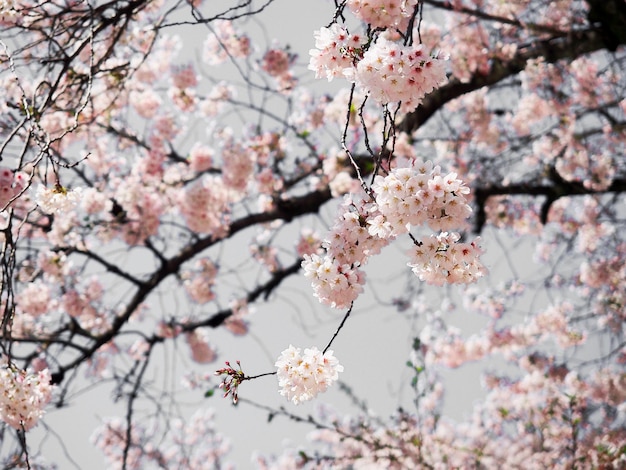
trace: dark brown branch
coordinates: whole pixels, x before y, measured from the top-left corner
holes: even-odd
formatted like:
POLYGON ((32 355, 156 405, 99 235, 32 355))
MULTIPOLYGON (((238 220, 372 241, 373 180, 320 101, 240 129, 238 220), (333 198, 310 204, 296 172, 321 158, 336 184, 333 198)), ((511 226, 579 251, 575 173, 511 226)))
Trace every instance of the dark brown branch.
POLYGON ((476 212, 474 222, 474 233, 480 233, 486 222, 485 206, 489 197, 496 196, 516 196, 525 195, 546 198, 541 208, 540 219, 542 223, 546 223, 551 205, 557 200, 562 197, 612 193, 626 193, 626 179, 616 179, 606 190, 600 192, 586 187, 580 182, 572 182, 564 180, 553 168, 549 175, 549 184, 539 184, 530 182, 503 186, 492 186, 476 188, 472 190, 475 200, 476 212))

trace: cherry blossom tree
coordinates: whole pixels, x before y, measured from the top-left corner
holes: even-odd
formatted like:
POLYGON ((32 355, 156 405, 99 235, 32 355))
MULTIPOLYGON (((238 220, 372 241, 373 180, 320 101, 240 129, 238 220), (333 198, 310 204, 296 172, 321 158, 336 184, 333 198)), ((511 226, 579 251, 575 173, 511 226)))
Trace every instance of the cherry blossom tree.
POLYGON ((118 415, 104 415, 98 428, 85 430, 108 468, 228 468, 237 437, 225 435, 214 417, 223 407, 251 408, 311 431, 309 442, 298 442, 279 453, 259 448, 252 461, 257 468, 618 468, 626 467, 626 241, 625 236, 626 148, 626 4, 620 0, 337 0, 314 3, 294 0, 180 1, 159 0, 63 1, 0 0, 0 209, 2 338, 0 342, 0 418, 3 424, 0 457, 5 468, 56 468, 45 441, 53 439, 73 465, 82 445, 65 436, 76 402, 104 386, 118 415), (411 398, 389 418, 378 417, 342 377, 349 348, 404 349, 403 374, 392 376, 393 364, 375 367, 375 376, 403 382, 411 398), (321 315, 333 321, 322 344, 275 343, 256 336, 260 317, 276 306, 291 306, 273 329, 283 330, 305 315, 304 331, 321 315), (402 341, 381 337, 373 347, 350 335, 352 318, 372 300, 404 321, 402 341), (459 421, 445 414, 447 379, 469 363, 480 364, 484 395, 459 421), (273 359, 259 370, 238 346, 239 337, 257 338, 273 359), (296 404, 344 397, 306 416, 296 404), (255 397, 258 386, 270 391, 282 405, 255 397), (280 36, 284 22, 295 25, 299 38, 280 36), (313 10, 324 20, 307 31, 307 13, 313 10), (67 416, 65 426, 47 422, 52 414, 67 416), (381 286, 377 261, 392 279, 381 286), (475 319, 471 330, 456 323, 458 318, 475 319), (300 15, 284 15, 296 4, 300 15))

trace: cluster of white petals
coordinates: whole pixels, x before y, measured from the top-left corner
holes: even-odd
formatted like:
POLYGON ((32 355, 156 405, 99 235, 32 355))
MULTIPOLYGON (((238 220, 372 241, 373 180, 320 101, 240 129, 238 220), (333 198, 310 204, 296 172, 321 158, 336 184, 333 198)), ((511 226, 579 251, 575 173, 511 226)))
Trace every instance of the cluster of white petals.
POLYGON ((347 195, 339 209, 338 216, 329 235, 322 244, 325 252, 322 256, 315 253, 305 256, 302 265, 306 278, 311 280, 315 296, 323 303, 338 309, 347 308, 358 296, 362 291, 362 286, 365 282, 365 273, 360 269, 372 255, 379 253, 381 249, 389 243, 388 239, 375 236, 368 232, 366 221, 372 209, 361 199, 353 199, 347 195))
POLYGON ((427 55, 423 50, 422 45, 412 46, 407 46, 379 37, 364 54, 362 59, 358 63, 356 73, 356 82, 371 94, 378 103, 383 104, 401 102, 403 110, 410 111, 417 107, 425 95, 447 82, 445 63, 442 59, 427 55))
MULTIPOLYGON (((426 95, 447 82, 445 63, 447 58, 428 54, 422 44, 414 45, 407 45, 391 40, 385 35, 379 35, 370 42, 365 38, 355 34, 351 34, 342 26, 334 24, 329 27, 314 31, 316 48, 310 50, 310 58, 309 69, 315 71, 317 78, 326 77, 330 82, 334 77, 341 76, 352 82, 357 84, 380 104, 401 103, 401 110, 408 112, 417 107, 426 95)), ((362 4, 370 2, 351 2, 362 4)))
POLYGON ((447 230, 462 227, 472 211, 466 197, 471 190, 453 172, 443 175, 439 166, 434 166, 432 162, 415 159, 410 167, 395 169, 386 176, 376 175, 372 187, 376 200, 376 205, 382 216, 368 221, 370 233, 375 234, 383 238, 399 235, 408 231, 410 226, 419 226, 425 223, 433 230, 447 230))
POLYGON ((454 233, 443 232, 436 236, 432 235, 422 240, 417 240, 417 244, 409 251, 410 260, 408 264, 419 279, 428 283, 437 285, 450 284, 467 284, 472 283, 485 275, 486 270, 479 260, 482 251, 479 245, 479 238, 470 243, 459 242, 459 233, 454 233))
POLYGON ((334 77, 341 76, 353 81, 356 63, 361 59, 363 53, 364 39, 357 35, 352 35, 348 33, 346 29, 334 23, 331 27, 327 28, 324 27, 319 30, 314 32, 316 49, 310 49, 310 56, 311 54, 309 69, 316 71, 316 79, 325 76, 330 82, 334 77))
POLYGON ((357 267, 347 264, 342 265, 335 259, 327 255, 322 257, 316 254, 304 255, 304 259, 302 264, 306 278, 311 280, 314 291, 314 295, 322 302, 338 309, 347 308, 358 296, 363 291, 362 286, 365 281, 365 273, 357 267))
POLYGON ((34 427, 44 413, 44 409, 51 399, 52 386, 50 373, 47 368, 35 373, 29 370, 25 371, 5 363, 0 368, 0 391, 0 418, 15 429, 27 431, 34 427))
POLYGON ((68 190, 60 185, 56 185, 52 190, 43 185, 39 185, 36 194, 36 202, 43 212, 49 214, 62 213, 70 211, 81 201, 82 188, 79 187, 72 190, 68 190))
POLYGON ((322 354, 316 347, 306 348, 302 354, 301 349, 290 345, 288 349, 284 350, 275 363, 280 388, 280 394, 296 404, 313 399, 318 394, 325 391, 334 382, 338 380, 338 373, 343 371, 343 367, 333 355, 333 350, 328 350, 322 354))
POLYGON ((369 197, 364 194, 360 200, 347 195, 340 207, 336 221, 322 245, 325 253, 304 254, 302 265, 305 277, 311 281, 315 296, 323 303, 337 309, 348 308, 363 290, 362 286, 365 282, 365 274, 362 268, 371 256, 376 254, 399 235, 406 234, 413 227, 427 226, 434 231, 443 231, 438 235, 432 235, 421 241, 413 237, 414 248, 409 253, 410 260, 408 264, 421 281, 436 285, 474 282, 487 272, 479 259, 482 252, 479 246, 479 238, 469 243, 460 243, 458 233, 447 231, 464 227, 472 211, 466 197, 470 190, 454 172, 442 175, 441 168, 430 161, 414 159, 408 167, 393 168, 386 176, 377 175, 371 187, 374 204, 365 200, 369 197))

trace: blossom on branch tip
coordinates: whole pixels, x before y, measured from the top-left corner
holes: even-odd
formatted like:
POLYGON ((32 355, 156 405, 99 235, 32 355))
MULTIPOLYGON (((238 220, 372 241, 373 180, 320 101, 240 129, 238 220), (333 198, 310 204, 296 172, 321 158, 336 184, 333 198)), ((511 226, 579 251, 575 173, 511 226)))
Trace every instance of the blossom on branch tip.
POLYGON ((322 353, 315 347, 305 349, 301 355, 301 349, 290 345, 288 349, 284 350, 276 361, 277 372, 281 395, 286 397, 295 404, 310 400, 322 392, 326 391, 328 387, 338 380, 338 373, 345 370, 334 356, 332 349, 322 353))
POLYGON ((349 80, 353 81, 356 63, 361 59, 365 42, 364 39, 357 35, 349 34, 347 30, 337 24, 333 24, 330 28, 322 28, 314 32, 316 49, 310 49, 310 57, 309 69, 315 71, 317 79, 324 76, 330 81, 337 76, 343 76, 349 80))
POLYGON ((0 418, 15 429, 27 431, 35 426, 44 413, 44 409, 51 399, 52 388, 50 372, 47 368, 35 373, 31 370, 21 370, 10 364, 5 363, 0 368, 0 407, 0 418))
POLYGON ((365 53, 356 68, 356 82, 369 91, 376 101, 381 104, 401 102, 403 111, 410 111, 417 107, 425 95, 447 82, 445 67, 442 58, 429 56, 424 52, 422 44, 415 46, 405 46, 388 40, 380 36, 365 53))
POLYGON ((82 192, 82 188, 76 188, 71 191, 57 183, 53 189, 49 189, 42 185, 38 185, 36 196, 36 202, 43 212, 47 214, 62 213, 72 210, 80 201, 82 192))

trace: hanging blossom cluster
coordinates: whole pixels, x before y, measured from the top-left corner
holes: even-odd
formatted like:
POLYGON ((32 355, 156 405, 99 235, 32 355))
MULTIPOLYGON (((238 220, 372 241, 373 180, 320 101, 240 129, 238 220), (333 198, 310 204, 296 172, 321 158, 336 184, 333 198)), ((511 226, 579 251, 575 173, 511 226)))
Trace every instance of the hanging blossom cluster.
POLYGON ((409 167, 395 168, 386 176, 377 175, 372 186, 373 203, 365 199, 355 200, 348 195, 339 210, 339 215, 323 245, 326 253, 305 255, 302 264, 306 278, 311 280, 315 296, 323 303, 335 308, 347 308, 359 295, 365 280, 365 275, 361 268, 370 258, 398 236, 407 233, 411 228, 426 225, 433 230, 444 231, 421 240, 413 237, 414 247, 410 252, 408 265, 420 279, 430 284, 441 285, 445 283, 473 283, 487 272, 479 259, 482 252, 479 246, 479 238, 469 243, 460 242, 458 233, 447 231, 463 226, 472 211, 466 199, 469 189, 454 173, 442 174, 441 168, 428 161, 415 159, 409 167))
POLYGON ((351 34, 343 27, 333 23, 329 28, 323 28, 315 32, 316 49, 310 50, 310 57, 309 69, 315 71, 317 79, 325 76, 330 82, 334 77, 341 76, 360 86, 366 91, 380 104, 400 102, 402 111, 410 111, 418 105, 426 94, 446 83, 445 57, 429 56, 421 45, 404 45, 392 41, 381 35, 370 44, 359 35, 351 34))
POLYGON ((314 32, 315 42, 316 49, 310 49, 310 57, 309 69, 316 72, 316 78, 320 78, 324 76, 331 82, 334 77, 342 76, 352 81, 354 80, 355 71, 355 67, 359 60, 362 58, 366 39, 354 34, 349 34, 345 28, 337 24, 333 24, 328 28, 322 28, 314 32))
POLYGON ((302 354, 300 349, 291 345, 283 351, 275 363, 280 388, 280 394, 296 404, 313 399, 321 392, 325 392, 331 384, 338 380, 338 373, 345 370, 334 356, 332 349, 322 353, 316 347, 306 348, 302 354))
POLYGON ((388 240, 369 234, 367 226, 368 212, 371 208, 364 204, 363 200, 354 200, 347 195, 339 209, 339 214, 331 230, 331 234, 322 243, 325 253, 321 254, 315 253, 304 255, 302 265, 306 278, 311 280, 315 296, 322 302, 338 309, 347 308, 358 296, 363 291, 362 286, 365 282, 365 273, 359 268, 365 264, 370 256, 379 253, 382 248, 388 244, 388 240))
POLYGON ((44 413, 44 409, 51 399, 52 389, 50 372, 47 368, 35 373, 29 370, 21 370, 10 364, 5 364, 0 367, 0 406, 0 418, 15 429, 27 431, 35 426, 44 413))
POLYGON ((408 264, 419 279, 430 284, 441 285, 445 283, 472 283, 485 274, 485 269, 479 260, 482 251, 479 246, 479 238, 470 243, 459 242, 460 237, 458 233, 447 231, 464 225, 464 221, 471 215, 471 209, 465 196, 471 191, 454 172, 442 176, 440 166, 435 166, 429 161, 415 160, 411 168, 400 168, 385 176, 376 175, 372 189, 376 198, 376 206, 381 214, 368 222, 370 234, 385 238, 408 232, 411 226, 418 226, 426 223, 431 229, 445 231, 437 235, 431 235, 423 240, 415 239, 415 245, 409 253, 410 260, 408 264))
POLYGON ((80 202, 82 191, 81 187, 71 190, 69 190, 57 183, 53 189, 49 189, 43 185, 38 186, 36 194, 36 201, 41 210, 47 214, 63 213, 71 210, 80 202))

